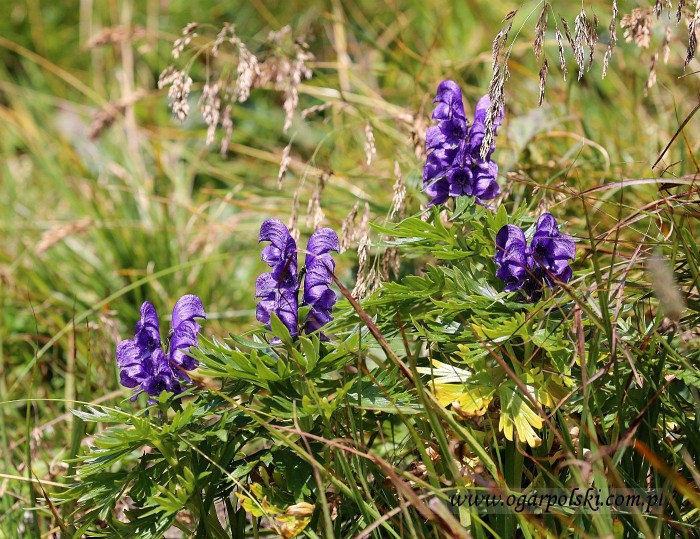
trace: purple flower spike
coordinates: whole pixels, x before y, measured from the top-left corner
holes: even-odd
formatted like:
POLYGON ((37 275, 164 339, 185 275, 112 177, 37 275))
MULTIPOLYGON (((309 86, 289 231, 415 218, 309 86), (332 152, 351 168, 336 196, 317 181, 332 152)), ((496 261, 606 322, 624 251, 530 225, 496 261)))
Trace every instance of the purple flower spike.
POLYGON ((568 282, 573 274, 568 262, 575 260, 575 243, 571 237, 560 233, 555 219, 550 213, 545 213, 538 220, 535 233, 528 247, 523 230, 514 225, 506 225, 498 232, 496 240, 496 251, 494 259, 498 267, 496 276, 506 283, 505 292, 520 290, 528 301, 537 301, 542 295, 543 281, 552 289, 557 282, 568 282))
POLYGON ((256 318, 270 328, 270 315, 274 312, 286 326, 294 338, 298 333, 298 305, 297 258, 296 243, 286 227, 281 221, 274 219, 268 219, 262 224, 258 241, 268 241, 272 244, 264 248, 261 259, 271 267, 271 272, 261 275, 256 282, 256 297, 263 298, 256 310, 256 318))
MULTIPOLYGON (((298 310, 299 304, 298 296, 299 290, 296 245, 286 226, 278 220, 271 219, 264 222, 261 228, 260 241, 270 241, 271 245, 263 250, 262 258, 273 270, 260 276, 256 282, 256 297, 260 298, 256 311, 256 319, 270 328, 271 313, 275 313, 288 329, 293 338, 299 334, 298 310)), ((305 268, 303 304, 310 307, 307 319, 304 323, 305 333, 316 331, 332 319, 332 309, 336 301, 336 294, 330 289, 335 263, 330 253, 339 251, 339 241, 336 233, 328 228, 322 228, 313 233, 308 242, 305 268)))
MULTIPOLYGON (((316 231, 309 239, 305 264, 306 270, 304 281, 304 290, 303 299, 305 304, 311 307, 305 326, 305 332, 310 333, 317 330, 332 320, 332 309, 337 299, 335 293, 329 288, 333 281, 332 274, 335 269, 335 263, 329 251, 339 252, 339 243, 337 234, 329 228, 324 228, 316 231)), ((326 339, 322 334, 321 338, 326 339)))
MULTIPOLYGON (((449 197, 472 196, 481 204, 496 197, 500 192, 497 181, 498 167, 491 157, 496 145, 491 147, 485 159, 481 157, 480 150, 485 132, 485 123, 490 101, 488 95, 481 98, 476 105, 474 123, 468 128, 463 106, 461 90, 455 82, 447 80, 439 85, 435 101, 436 105, 432 117, 439 122, 426 131, 426 149, 429 153, 424 167, 423 178, 424 190, 431 198, 429 206, 444 203, 449 197)), ((504 114, 502 109, 494 121, 494 131, 502 124, 504 114)))
POLYGON ((177 394, 182 391, 181 382, 190 380, 184 371, 193 370, 199 363, 185 353, 186 349, 198 346, 198 337, 201 327, 193 318, 207 318, 200 298, 194 295, 184 295, 176 304, 173 311, 168 354, 163 351, 157 314, 153 305, 147 301, 142 304, 140 320, 136 324, 134 340, 122 340, 116 349, 117 364, 120 371, 120 383, 126 387, 135 388, 136 393, 144 391, 153 398, 165 390, 177 394))

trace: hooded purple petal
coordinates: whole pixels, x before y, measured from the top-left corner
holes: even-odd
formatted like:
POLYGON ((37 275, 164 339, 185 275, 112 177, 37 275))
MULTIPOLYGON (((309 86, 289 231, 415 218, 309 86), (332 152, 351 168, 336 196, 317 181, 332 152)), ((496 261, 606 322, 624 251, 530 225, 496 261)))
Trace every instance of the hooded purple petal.
POLYGON ((444 80, 438 87, 437 93, 434 102, 437 103, 432 116, 433 120, 449 120, 455 117, 457 118, 466 119, 462 98, 462 93, 458 84, 450 80, 444 80))
POLYGON ((277 283, 270 273, 265 273, 258 278, 256 282, 256 297, 261 298, 256 308, 256 319, 270 328, 271 313, 275 313, 287 328, 294 338, 298 333, 298 305, 297 290, 283 287, 278 287, 277 283))
POLYGON ((269 219, 262 223, 258 242, 268 241, 272 244, 264 248, 261 257, 272 269, 273 276, 277 279, 286 281, 290 283, 297 280, 297 246, 287 227, 280 221, 276 219, 269 219))
POLYGON ((469 196, 473 194, 473 187, 472 182, 473 178, 471 169, 467 167, 455 167, 448 172, 447 176, 447 180, 449 184, 449 195, 455 197, 465 195, 469 196))
POLYGON ((180 393, 182 389, 178 381, 178 377, 169 363, 167 358, 162 350, 158 349, 144 363, 144 369, 148 372, 141 384, 143 389, 149 396, 157 396, 164 391, 168 391, 176 394, 180 393))
POLYGON ((466 136, 467 131, 466 120, 459 118, 441 121, 438 125, 428 128, 426 135, 426 150, 438 148, 457 148, 466 136))
POLYGON ((139 323, 142 325, 151 325, 159 328, 159 322, 156 310, 154 306, 148 301, 144 301, 140 309, 141 318, 139 323))
POLYGON ((192 294, 188 294, 181 297, 176 303, 173 309, 171 327, 176 330, 180 324, 186 321, 191 321, 195 318, 201 318, 206 319, 206 316, 201 299, 197 296, 192 294))
POLYGON ((201 329, 200 325, 193 321, 183 321, 173 333, 170 342, 170 352, 169 356, 171 361, 183 369, 188 371, 193 370, 198 366, 198 361, 185 353, 188 348, 198 346, 198 335, 201 329))
POLYGON ((284 289, 275 295, 275 312, 282 322, 288 329, 292 337, 296 337, 298 334, 298 305, 297 290, 284 289))
POLYGON ((475 197, 479 200, 491 200, 500 194, 500 189, 496 179, 498 175, 498 166, 494 161, 490 161, 484 166, 473 166, 472 171, 474 176, 472 192, 475 197))
POLYGON ((141 348, 151 351, 161 346, 161 342, 158 317, 154 306, 150 302, 146 301, 142 305, 140 310, 141 318, 137 323, 135 329, 135 341, 141 348))
POLYGON ((541 215, 538 219, 536 226, 536 232, 545 233, 549 235, 559 235, 559 228, 555 218, 551 214, 546 212, 541 215))
POLYGON ((515 225, 509 224, 501 228, 497 234, 496 241, 496 262, 499 263, 499 257, 501 257, 514 245, 518 246, 519 249, 522 245, 526 247, 526 238, 523 230, 515 225))
MULTIPOLYGON (((173 308, 171 337, 168 359, 185 370, 194 370, 198 365, 198 361, 186 354, 185 350, 198 345, 198 337, 201 327, 193 318, 207 318, 201 300, 197 295, 188 294, 180 298, 173 308)), ((178 369, 176 375, 185 376, 178 369)))
POLYGON ((450 197, 450 184, 447 179, 444 177, 439 179, 434 180, 425 186, 424 189, 425 193, 431 197, 431 201, 428 203, 428 207, 444 203, 450 197))
POLYGON ((309 239, 307 246, 307 252, 305 262, 306 266, 313 264, 315 257, 326 254, 332 251, 339 252, 339 240, 336 232, 329 228, 321 228, 314 232, 309 239))
MULTIPOLYGON (((290 236, 288 228, 279 219, 268 219, 262 223, 259 235, 258 242, 268 241, 275 247, 279 249, 283 248, 289 240, 290 236)), ((272 267, 273 263, 277 263, 280 261, 278 260, 273 261, 263 260, 272 267)))
POLYGON ((132 340, 123 340, 118 345, 116 351, 117 364, 120 370, 120 383, 126 387, 131 388, 137 387, 145 377, 145 373, 142 366, 142 358, 145 351, 132 340))
POLYGON ((442 149, 437 149, 428 155, 424 168, 423 175, 423 183, 425 188, 435 180, 446 175, 454 159, 454 152, 448 152, 442 149))

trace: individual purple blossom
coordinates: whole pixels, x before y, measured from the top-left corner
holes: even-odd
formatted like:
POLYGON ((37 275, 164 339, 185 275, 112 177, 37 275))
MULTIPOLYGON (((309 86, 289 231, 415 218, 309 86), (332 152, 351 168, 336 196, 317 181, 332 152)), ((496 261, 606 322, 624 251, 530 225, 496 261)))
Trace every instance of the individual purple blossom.
POLYGON ((201 299, 195 295, 188 294, 180 298, 173 308, 168 353, 163 350, 157 313, 153 305, 146 300, 142 305, 140 311, 141 316, 136 325, 134 339, 124 340, 119 343, 116 350, 117 365, 120 370, 120 382, 124 387, 135 388, 136 393, 143 391, 153 398, 163 391, 167 391, 177 394, 182 391, 181 382, 190 380, 184 371, 190 371, 197 367, 198 362, 186 353, 189 348, 198 346, 198 337, 201 327, 194 319, 206 317, 201 299))
MULTIPOLYGON (((271 314, 274 313, 288 329, 292 338, 299 334, 298 305, 299 290, 296 243, 286 227, 280 220, 268 219, 262 224, 259 241, 269 241, 270 245, 264 248, 261 259, 270 266, 272 271, 263 274, 256 280, 256 297, 261 298, 256 309, 256 318, 270 328, 271 314)), ((309 333, 317 330, 332 320, 332 308, 336 301, 336 294, 330 289, 335 263, 329 252, 340 250, 337 234, 329 228, 322 228, 313 233, 308 242, 305 264, 304 290, 301 304, 311 307, 308 316, 304 323, 304 332, 309 333)))
POLYGON ((466 119, 462 99, 461 89, 458 84, 450 80, 445 80, 439 85, 434 102, 437 104, 433 112, 432 118, 436 120, 449 120, 456 118, 466 119))
POLYGON ((528 245, 523 230, 514 225, 508 224, 500 229, 496 238, 496 251, 494 259, 497 265, 496 276, 506 283, 504 290, 508 292, 519 290, 528 301, 537 301, 542 295, 543 281, 552 289, 557 282, 568 282, 573 274, 569 264, 575 257, 575 243, 570 236, 560 233, 556 220, 551 214, 545 213, 537 220, 535 232, 529 246, 528 245))
MULTIPOLYGON (((443 204, 449 197, 472 196, 480 203, 495 198, 500 192, 497 181, 498 167, 491 157, 495 147, 494 143, 488 151, 485 159, 481 158, 480 151, 485 132, 486 115, 490 105, 489 95, 484 96, 477 102, 473 124, 468 127, 463 105, 461 89, 454 81, 446 80, 439 85, 435 100, 436 106, 431 117, 439 122, 426 131, 426 148, 429 153, 424 167, 423 178, 424 190, 431 198, 429 205, 443 204)), ((502 122, 504 113, 502 109, 493 121, 494 135, 502 122)))
POLYGON ((337 299, 335 292, 331 290, 332 276, 335 269, 335 263, 329 251, 339 252, 339 241, 336 232, 329 228, 322 228, 313 233, 308 241, 305 265, 306 271, 304 279, 304 289, 303 298, 304 304, 311 307, 305 323, 305 332, 310 333, 317 330, 332 320, 332 309, 337 299))

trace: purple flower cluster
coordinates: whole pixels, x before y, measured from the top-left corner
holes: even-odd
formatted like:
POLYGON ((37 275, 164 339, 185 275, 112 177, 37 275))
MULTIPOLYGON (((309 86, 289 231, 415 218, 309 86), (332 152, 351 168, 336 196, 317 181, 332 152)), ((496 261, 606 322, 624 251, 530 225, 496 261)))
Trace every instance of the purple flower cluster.
POLYGON ((198 346, 198 337, 201 327, 194 319, 206 317, 201 298, 190 294, 179 298, 173 309, 168 353, 163 350, 157 313, 153 305, 147 301, 141 305, 141 319, 136 323, 134 339, 120 341, 116 350, 117 364, 120 370, 120 382, 125 387, 136 388, 136 392, 144 391, 151 396, 158 396, 163 390, 177 394, 182 391, 180 381, 190 381, 184 371, 190 371, 197 367, 198 362, 186 353, 187 348, 198 346))
MULTIPOLYGON (((435 100, 436 106, 431 117, 439 123, 429 128, 426 135, 426 149, 429 153, 424 167, 423 178, 424 191, 433 198, 428 205, 443 204, 449 197, 472 196, 479 202, 495 198, 500 192, 496 179, 498 174, 498 166, 491 158, 495 145, 491 146, 485 158, 481 158, 480 151, 486 129, 485 125, 487 112, 490 106, 490 99, 488 95, 483 96, 476 104, 473 125, 468 126, 463 104, 461 89, 454 81, 446 80, 439 85, 435 100)), ((502 109, 493 122, 494 133, 503 121, 504 112, 502 109)))
POLYGON ((552 289, 557 281, 568 282, 572 276, 569 260, 573 261, 575 257, 575 243, 570 236, 560 233, 557 222, 551 214, 545 213, 538 220, 533 238, 528 246, 523 230, 514 225, 506 225, 498 232, 496 240, 496 251, 494 259, 498 267, 496 276, 506 283, 505 292, 520 290, 528 301, 537 301, 542 295, 543 281, 552 289))
MULTIPOLYGON (((256 310, 256 319, 270 327, 271 313, 275 313, 288 329, 294 338, 299 334, 298 311, 298 296, 299 288, 296 243, 286 226, 280 221, 275 219, 268 219, 261 226, 259 241, 269 241, 270 245, 264 248, 261 257, 270 267, 272 271, 261 275, 256 281, 256 297, 261 298, 256 310)), ((305 263, 306 272, 304 280, 303 304, 310 307, 309 315, 304 323, 304 332, 309 333, 317 330, 332 320, 332 308, 336 301, 336 294, 330 289, 335 263, 329 252, 340 250, 337 234, 329 228, 322 228, 313 233, 308 242, 305 263)))

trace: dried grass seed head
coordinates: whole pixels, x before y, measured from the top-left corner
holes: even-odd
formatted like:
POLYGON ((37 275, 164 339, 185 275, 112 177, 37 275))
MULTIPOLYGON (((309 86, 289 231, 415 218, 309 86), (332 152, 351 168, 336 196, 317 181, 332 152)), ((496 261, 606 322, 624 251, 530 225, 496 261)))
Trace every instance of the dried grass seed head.
POLYGON ((178 59, 181 55, 184 50, 191 42, 193 38, 197 36, 196 30, 198 27, 198 23, 194 22, 191 22, 184 27, 182 31, 182 37, 175 40, 171 53, 174 59, 178 59))
POLYGON ((389 218, 390 222, 398 214, 400 219, 405 218, 405 208, 406 188, 404 179, 398 162, 394 161, 394 168, 395 182, 392 190, 393 192, 390 215, 389 218))
POLYGON ((485 131, 480 150, 480 155, 482 159, 486 159, 488 153, 493 144, 495 136, 494 124, 501 112, 505 108, 504 89, 506 80, 509 78, 509 71, 506 57, 493 66, 494 72, 488 91, 490 101, 490 105, 487 112, 484 124, 485 126, 485 131))
POLYGON ((207 127, 206 145, 209 145, 213 143, 216 131, 220 121, 221 101, 221 97, 220 92, 221 88, 221 84, 218 80, 212 83, 208 82, 203 86, 202 93, 199 102, 200 111, 207 127))
POLYGON ((609 26, 609 42, 604 57, 602 73, 602 78, 605 78, 607 71, 610 59, 614 50, 617 40, 616 26, 617 26, 618 9, 617 0, 612 0, 612 11, 611 20, 609 26))
POLYGON ((365 126, 365 143, 364 147, 366 159, 367 166, 371 165, 372 159, 377 153, 376 148, 374 134, 371 124, 368 122, 365 126))
POLYGON ((580 12, 574 20, 574 35, 572 45, 575 60, 579 68, 578 80, 582 79, 585 69, 585 44, 589 43, 589 23, 583 7, 580 12))
POLYGON ((688 26, 689 40, 684 67, 688 65, 694 56, 697 44, 697 27, 700 20, 700 0, 696 0, 694 12, 688 26))
POLYGON ((340 253, 346 251, 349 245, 354 241, 355 223, 359 207, 359 201, 356 201, 347 216, 343 220, 341 226, 341 235, 339 244, 340 246, 340 253))
POLYGON ((635 8, 630 13, 623 15, 620 25, 625 30, 623 35, 627 42, 634 42, 639 48, 648 48, 650 43, 652 31, 655 21, 653 15, 653 10, 650 6, 643 8, 635 8))
POLYGON ((220 154, 223 158, 227 153, 232 138, 233 130, 232 106, 227 103, 221 116, 221 125, 224 132, 221 142, 220 154))
POLYGON ((278 189, 281 189, 290 163, 291 163, 291 151, 292 141, 290 141, 284 149, 282 155, 282 157, 278 174, 278 179, 277 183, 278 189))
POLYGON ((546 58, 544 58, 541 68, 539 72, 539 93, 538 106, 542 105, 544 99, 546 83, 547 79, 548 71, 548 63, 546 58))
POLYGON ((542 52, 542 48, 547 27, 549 3, 545 2, 539 16, 535 30, 535 40, 533 44, 533 49, 536 57, 539 61, 542 52))

